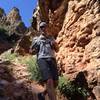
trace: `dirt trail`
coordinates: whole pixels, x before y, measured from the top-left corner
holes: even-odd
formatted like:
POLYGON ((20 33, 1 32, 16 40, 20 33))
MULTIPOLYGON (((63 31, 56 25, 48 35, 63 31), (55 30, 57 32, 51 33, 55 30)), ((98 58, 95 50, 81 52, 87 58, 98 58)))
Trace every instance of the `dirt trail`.
POLYGON ((0 100, 38 100, 37 97, 36 93, 37 95, 39 92, 43 92, 44 90, 44 88, 40 85, 33 81, 30 81, 29 78, 29 73, 27 71, 27 67, 24 65, 23 65, 12 63, 8 61, 4 61, 0 60, 0 100))

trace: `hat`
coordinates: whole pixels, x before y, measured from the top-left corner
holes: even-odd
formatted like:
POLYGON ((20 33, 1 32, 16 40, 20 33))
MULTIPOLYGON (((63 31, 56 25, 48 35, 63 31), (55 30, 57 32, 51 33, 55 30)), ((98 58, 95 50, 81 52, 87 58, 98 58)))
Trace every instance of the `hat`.
POLYGON ((45 22, 41 22, 39 26, 40 28, 43 27, 47 26, 47 23, 45 22))

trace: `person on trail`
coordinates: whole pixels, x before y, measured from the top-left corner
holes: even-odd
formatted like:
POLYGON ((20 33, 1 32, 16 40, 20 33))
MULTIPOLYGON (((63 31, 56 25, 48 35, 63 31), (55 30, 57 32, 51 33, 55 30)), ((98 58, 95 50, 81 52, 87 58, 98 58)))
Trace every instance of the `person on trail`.
POLYGON ((52 35, 53 34, 48 33, 48 26, 46 22, 41 22, 39 26, 40 30, 40 35, 36 37, 33 38, 32 44, 30 48, 30 52, 35 51, 37 54, 37 61, 41 74, 43 82, 45 82, 46 86, 46 90, 50 99, 51 100, 56 100, 56 94, 55 89, 58 83, 58 73, 56 60, 55 55, 55 50, 56 52, 58 51, 58 47, 56 42, 52 35))

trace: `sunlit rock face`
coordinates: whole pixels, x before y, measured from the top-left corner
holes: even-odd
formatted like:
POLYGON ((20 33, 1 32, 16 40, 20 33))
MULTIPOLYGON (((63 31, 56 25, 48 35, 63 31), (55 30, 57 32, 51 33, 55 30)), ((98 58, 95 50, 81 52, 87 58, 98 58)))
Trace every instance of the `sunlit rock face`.
POLYGON ((27 29, 21 18, 20 13, 18 8, 15 7, 13 8, 12 9, 8 14, 9 15, 6 15, 4 10, 1 8, 0 9, 0 28, 2 28, 6 30, 8 35, 10 36, 14 34, 15 34, 19 35, 24 34, 27 29))
MULTIPOLYGON (((86 52, 88 52, 92 53, 94 51, 90 50, 95 47, 93 47, 93 45, 97 46, 94 48, 99 48, 99 44, 96 45, 96 42, 97 44, 99 40, 100 26, 100 5, 99 1, 93 0, 92 1, 88 0, 76 0, 74 1, 69 1, 68 4, 68 10, 65 16, 65 19, 61 30, 58 34, 57 40, 58 40, 60 48, 59 50, 57 59, 59 59, 59 64, 62 65, 66 73, 68 72, 68 68, 72 67, 77 70, 81 70, 80 69, 87 66, 87 65, 92 62, 90 60, 93 58, 88 58, 89 53, 86 52)), ((99 55, 99 51, 100 50, 96 51, 99 55)))
POLYGON ((27 29, 21 18, 20 13, 18 8, 15 7, 13 8, 12 9, 7 16, 5 12, 1 7, 0 10, 0 54, 6 50, 7 50, 13 46, 25 33, 27 29))
MULTIPOLYGON (((100 56, 99 58, 100 52, 100 13, 100 4, 99 0, 75 0, 73 1, 69 1, 68 4, 68 10, 66 13, 63 25, 61 30, 58 34, 57 40, 60 48, 58 53, 57 54, 57 58, 60 69, 62 73, 72 79, 76 77, 79 72, 82 71, 85 75, 85 77, 89 86, 89 88, 93 89, 99 82, 98 78, 100 77, 100 56)), ((96 93, 95 91, 94 93, 96 93)))
POLYGON ((21 21, 21 17, 19 13, 19 9, 15 7, 9 12, 9 14, 7 16, 7 21, 10 21, 12 23, 16 22, 21 21))
POLYGON ((25 25, 22 21, 19 10, 19 9, 15 7, 13 8, 12 9, 7 16, 7 23, 9 24, 8 27, 8 28, 10 32, 8 33, 13 34, 13 33, 20 34, 24 34, 26 30, 26 26, 25 25))

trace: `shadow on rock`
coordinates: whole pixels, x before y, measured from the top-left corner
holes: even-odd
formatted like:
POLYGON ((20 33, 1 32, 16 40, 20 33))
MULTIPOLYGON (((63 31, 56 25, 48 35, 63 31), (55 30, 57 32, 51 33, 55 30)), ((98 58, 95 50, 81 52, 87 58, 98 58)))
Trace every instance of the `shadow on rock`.
POLYGON ((95 98, 94 94, 92 93, 91 89, 88 88, 88 85, 85 74, 87 73, 84 72, 79 72, 76 77, 74 81, 71 83, 74 84, 76 88, 75 93, 71 100, 75 100, 76 97, 76 100, 94 100, 95 98))

